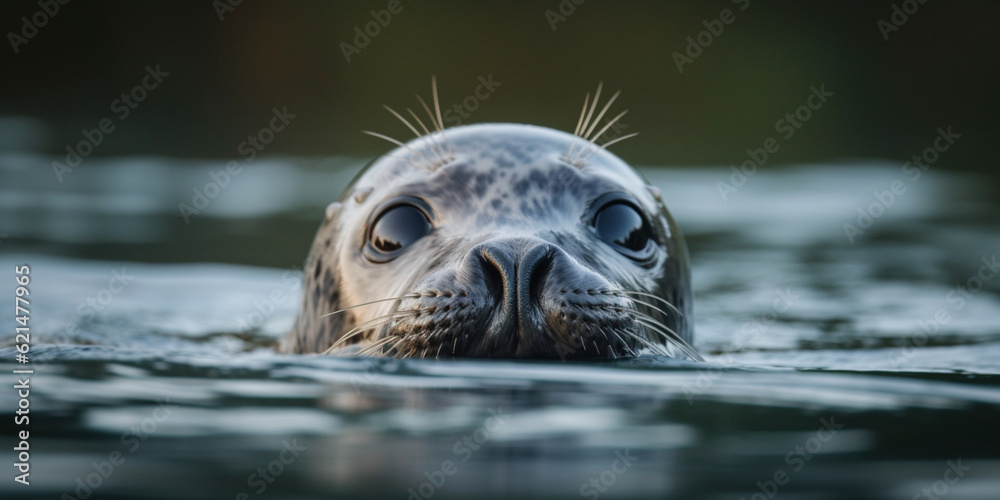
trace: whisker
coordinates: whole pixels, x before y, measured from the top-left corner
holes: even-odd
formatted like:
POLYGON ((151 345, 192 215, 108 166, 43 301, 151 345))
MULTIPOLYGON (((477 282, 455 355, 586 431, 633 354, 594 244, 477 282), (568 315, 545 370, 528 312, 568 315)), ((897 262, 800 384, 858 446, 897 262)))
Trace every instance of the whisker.
POLYGON ((634 303, 639 304, 645 307, 647 307, 660 313, 665 317, 669 316, 666 311, 663 310, 648 302, 638 299, 639 298, 628 297, 628 300, 630 300, 634 303))
POLYGON ((347 340, 365 331, 379 327, 395 319, 413 315, 423 312, 431 310, 431 308, 416 309, 401 311, 396 311, 367 321, 362 323, 346 333, 324 352, 324 354, 328 353, 347 340))
MULTIPOLYGON (((370 131, 364 130, 361 132, 381 139, 382 139, 397 145, 403 147, 409 151, 414 155, 423 157, 423 155, 418 153, 412 149, 407 145, 397 140, 386 135, 370 131)), ((431 166, 421 164, 420 166, 424 168, 430 170, 434 170, 431 166)), ((411 158, 411 164, 414 159, 411 158)))
POLYGON ((353 337, 373 328, 376 328, 381 325, 392 320, 398 313, 394 312, 389 314, 369 320, 358 325, 343 335, 321 354, 328 354, 340 345, 353 337))
MULTIPOLYGON (((604 132, 600 132, 593 136, 591 134, 610 107, 622 92, 618 90, 605 105, 594 121, 586 132, 583 137, 592 142, 594 138, 598 137, 604 132)), ((617 118, 611 122, 612 124, 617 118)))
POLYGON ((593 142, 603 134, 619 120, 626 114, 628 113, 628 110, 624 110, 606 123, 604 127, 603 127, 594 135, 589 138, 589 140, 596 148, 596 143, 593 142))
MULTIPOLYGON (((612 333, 622 344, 623 347, 628 350, 628 351, 633 357, 637 356, 635 352, 629 347, 627 342, 619 335, 618 331, 614 330, 613 329, 612 333)), ((634 336, 630 336, 634 338, 634 336)))
MULTIPOLYGON (((599 82, 597 89, 594 96, 594 100, 590 104, 590 108, 582 122, 582 126, 579 128, 581 132, 589 127, 590 120, 598 102, 603 85, 603 82, 599 82)), ((576 143, 572 144, 567 153, 567 158, 569 162, 577 166, 574 157, 574 153, 576 149, 577 145, 576 143)), ((587 109, 587 104, 585 99, 584 109, 587 109)), ((589 93, 587 95, 589 98, 589 93)))
POLYGON ((574 135, 580 136, 583 120, 585 114, 589 103, 590 93, 588 92, 585 97, 585 100, 579 117, 578 122, 574 131, 574 135))
MULTIPOLYGON (((410 129, 418 139, 422 137, 421 135, 413 125, 400 114, 388 105, 383 105, 383 107, 403 123, 406 127, 410 129)), ((418 154, 431 165, 432 170, 438 166, 442 159, 440 157, 436 163, 433 158, 418 151, 415 153, 418 154)))
POLYGON ((614 144, 639 135, 640 133, 636 132, 625 135, 609 141, 603 144, 598 148, 593 148, 589 154, 581 160, 585 161, 598 152, 606 149, 610 146, 614 144))
POLYGON ((599 84, 595 93, 594 99, 591 104, 591 106, 586 116, 583 127, 586 130, 589 126, 591 118, 599 100, 600 96, 603 86, 603 82, 599 82, 599 84))
POLYGON ((377 341, 376 341, 367 347, 357 353, 357 357, 372 355, 376 353, 379 349, 393 340, 393 337, 386 337, 377 341))
MULTIPOLYGON (((648 339, 638 335, 632 332, 621 331, 630 337, 642 343, 646 346, 655 351, 662 353, 663 351, 663 347, 659 345, 653 343, 648 339)), ((633 355, 636 355, 633 350, 633 355)))
POLYGON ((421 135, 413 125, 401 115, 388 105, 384 105, 382 106, 398 119, 408 128, 414 133, 417 138, 421 137, 421 135))
POLYGON ((442 131, 442 124, 437 122, 435 117, 427 104, 420 95, 416 95, 416 97, 428 115, 431 122, 437 131, 442 131))
POLYGON ((438 95, 438 91, 436 81, 436 75, 432 77, 432 87, 433 97, 437 113, 437 117, 439 126, 439 131, 441 131, 443 137, 445 142, 448 147, 450 157, 453 157, 453 152, 445 134, 444 133, 443 122, 439 99, 438 95))
POLYGON ((413 118, 414 118, 424 131, 426 135, 430 140, 432 147, 442 163, 447 161, 444 149, 427 127, 413 110, 407 107, 407 110, 413 118))
POLYGON ((642 313, 637 311, 637 316, 636 321, 649 328, 653 331, 661 335, 670 343, 677 347, 692 360, 704 362, 705 361, 697 351, 670 329, 661 323, 642 313))
MULTIPOLYGON (((593 136, 588 136, 587 139, 589 141, 580 152, 575 160, 584 162, 601 149, 596 144, 594 141, 608 130, 612 126, 626 114, 629 110, 625 110, 613 118, 593 136)), ((593 124, 596 126, 597 122, 593 124)))
POLYGON ((681 317, 684 317, 683 313, 674 305, 661 297, 651 294, 644 292, 635 291, 622 289, 616 289, 612 290, 609 290, 609 292, 629 295, 630 294, 634 295, 638 295, 647 297, 652 298, 661 302, 667 306, 681 317))
POLYGON ((358 304, 319 316, 323 318, 334 315, 356 308, 383 302, 390 301, 399 300, 407 298, 420 298, 420 293, 413 293, 400 296, 381 299, 371 301, 358 304))

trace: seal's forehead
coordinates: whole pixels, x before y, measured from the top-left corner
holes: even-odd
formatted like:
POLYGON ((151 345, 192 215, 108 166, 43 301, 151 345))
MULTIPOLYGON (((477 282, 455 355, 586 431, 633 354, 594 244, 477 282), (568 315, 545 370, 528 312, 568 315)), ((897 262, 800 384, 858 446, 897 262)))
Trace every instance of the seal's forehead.
POLYGON ((558 195, 566 193, 584 197, 593 196, 616 190, 632 192, 639 201, 652 207, 655 203, 646 193, 643 180, 633 169, 615 156, 576 136, 542 127, 511 124, 487 124, 460 127, 446 130, 447 144, 438 133, 435 141, 430 135, 414 140, 373 163, 358 179, 354 189, 373 192, 375 198, 390 196, 395 192, 409 191, 413 195, 419 194, 456 202, 472 199, 482 202, 491 190, 500 190, 506 195, 520 198, 536 195, 541 191, 558 195), (585 161, 572 163, 570 158, 585 161))

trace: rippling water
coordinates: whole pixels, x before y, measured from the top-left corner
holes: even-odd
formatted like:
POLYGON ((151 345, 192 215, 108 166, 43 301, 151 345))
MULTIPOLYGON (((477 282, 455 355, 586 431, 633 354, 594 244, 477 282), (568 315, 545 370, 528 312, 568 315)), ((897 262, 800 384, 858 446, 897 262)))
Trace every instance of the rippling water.
MULTIPOLYGON (((8 156, 0 162, 0 231, 14 236, 1 242, 0 268, 12 296, 14 264, 32 265, 31 487, 26 488, 6 478, 0 484, 3 498, 747 498, 999 498, 1000 494, 1000 279, 992 279, 992 261, 1000 256, 1000 225, 994 179, 932 171, 913 182, 894 165, 867 162, 757 172, 723 202, 716 183, 729 181, 728 169, 646 169, 687 235, 694 265, 696 344, 710 362, 703 364, 661 358, 595 363, 343 359, 275 354, 271 348, 290 326, 300 292, 297 269, 325 203, 337 195, 358 165, 348 160, 271 160, 245 170, 187 226, 176 211, 220 164, 189 165, 179 176, 166 159, 94 160, 57 185, 42 158, 8 156), (898 178, 908 187, 851 243, 843 230, 898 178), (243 262, 238 265, 182 261, 243 262), (287 268, 244 265, 263 262, 287 268)), ((12 334, 0 342, 4 373, 15 368, 12 334)), ((17 394, 0 390, 0 407, 15 408, 17 394)), ((0 421, 5 436, 19 429, 8 416, 0 421)), ((0 313, 5 326, 14 323, 10 307, 0 313)))

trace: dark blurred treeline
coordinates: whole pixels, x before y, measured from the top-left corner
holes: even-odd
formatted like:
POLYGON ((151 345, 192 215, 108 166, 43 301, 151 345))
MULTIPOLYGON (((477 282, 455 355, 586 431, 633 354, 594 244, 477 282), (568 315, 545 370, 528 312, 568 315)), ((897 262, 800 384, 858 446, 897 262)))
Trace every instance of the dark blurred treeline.
POLYGON ((663 1, 468 1, 376 0, 364 2, 274 1, 88 1, 29 0, 0 3, 0 28, 7 43, 0 48, 0 116, 36 117, 48 129, 38 148, 57 155, 106 117, 116 126, 95 148, 94 155, 161 155, 177 157, 237 157, 240 143, 269 123, 275 107, 296 115, 287 128, 268 145, 266 154, 367 156, 384 151, 390 146, 358 132, 367 128, 403 138, 410 133, 380 106, 418 107, 414 93, 430 98, 430 75, 437 75, 443 106, 465 109, 464 123, 499 121, 534 123, 572 131, 584 96, 603 80, 608 91, 624 91, 612 110, 631 109, 622 122, 640 135, 613 148, 635 164, 738 164, 746 160, 746 151, 774 136, 782 145, 769 164, 875 157, 902 162, 933 144, 938 127, 950 126, 962 136, 935 166, 968 169, 997 169, 993 150, 998 131, 998 70, 1000 2, 880 1, 769 2, 761 0, 663 1), (813 85, 834 93, 786 140, 775 123, 807 102, 813 85), (116 100, 142 82, 149 65, 170 74, 123 118, 112 109, 116 100), (28 38, 22 16, 46 23, 28 38), (483 77, 499 84, 486 93, 480 86, 483 77), (675 53, 691 58, 679 72, 675 53))

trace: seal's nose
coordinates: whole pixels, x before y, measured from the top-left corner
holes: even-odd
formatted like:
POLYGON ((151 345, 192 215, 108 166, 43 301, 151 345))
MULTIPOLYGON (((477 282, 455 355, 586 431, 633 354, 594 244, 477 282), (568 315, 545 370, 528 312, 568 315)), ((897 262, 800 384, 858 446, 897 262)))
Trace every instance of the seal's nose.
POLYGON ((538 240, 524 239, 500 239, 483 243, 475 247, 471 252, 474 257, 472 261, 482 274, 487 288, 497 300, 499 308, 499 319, 503 324, 499 329, 510 332, 515 329, 521 336, 526 333, 539 331, 543 325, 541 316, 533 312, 537 310, 541 294, 541 288, 557 250, 553 245, 538 240))

